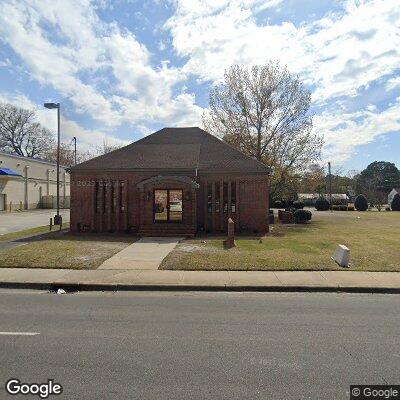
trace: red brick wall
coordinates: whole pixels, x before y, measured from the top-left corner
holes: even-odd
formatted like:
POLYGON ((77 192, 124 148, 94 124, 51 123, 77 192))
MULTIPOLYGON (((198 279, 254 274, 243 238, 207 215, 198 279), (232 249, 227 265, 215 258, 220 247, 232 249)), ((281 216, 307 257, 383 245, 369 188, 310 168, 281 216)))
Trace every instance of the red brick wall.
POLYGON ((268 198, 268 186, 266 181, 262 182, 258 181, 241 181, 240 184, 239 213, 239 225, 241 231, 259 233, 263 233, 268 231, 268 215, 269 211, 268 198))
MULTIPOLYGON (((267 176, 241 175, 243 176, 226 175, 211 174, 197 178, 201 186, 198 191, 197 218, 199 226, 204 227, 204 223, 206 218, 206 230, 210 232, 213 225, 216 232, 221 231, 226 232, 227 226, 228 213, 223 213, 222 220, 224 225, 221 227, 221 214, 216 212, 214 216, 210 213, 205 214, 205 187, 206 183, 219 182, 224 181, 234 183, 238 187, 236 199, 237 207, 237 211, 230 215, 235 223, 235 232, 263 233, 268 232, 269 228, 268 218, 269 206, 269 201, 268 180, 267 176)), ((223 205, 221 200, 221 210, 223 210, 223 205)))
MULTIPOLYGON (((134 233, 145 233, 146 228, 151 230, 146 232, 157 234, 153 220, 153 188, 183 189, 183 224, 155 224, 161 234, 170 228, 178 232, 195 233, 197 227, 204 226, 205 214, 205 205, 204 188, 205 181, 235 181, 238 186, 237 213, 231 215, 235 223, 235 229, 251 232, 268 232, 268 186, 266 177, 250 176, 212 175, 191 177, 200 184, 200 188, 195 191, 187 184, 180 182, 165 181, 145 185, 142 195, 136 184, 158 174, 153 172, 146 173, 124 172, 86 173, 71 171, 71 230, 77 232, 79 223, 80 229, 94 231, 115 231, 119 227, 120 231, 128 230, 134 233), (119 221, 117 222, 118 213, 95 212, 95 181, 125 181, 128 199, 125 209, 119 213, 119 221), (145 195, 151 193, 150 199, 145 195)), ((221 215, 217 213, 214 217, 214 227, 216 231, 226 230, 227 213, 223 215, 221 227, 221 215)), ((212 226, 212 215, 207 214, 208 228, 212 226)), ((174 173, 170 175, 177 175, 180 173, 174 173)), ((220 204, 221 210, 224 204, 220 204)))

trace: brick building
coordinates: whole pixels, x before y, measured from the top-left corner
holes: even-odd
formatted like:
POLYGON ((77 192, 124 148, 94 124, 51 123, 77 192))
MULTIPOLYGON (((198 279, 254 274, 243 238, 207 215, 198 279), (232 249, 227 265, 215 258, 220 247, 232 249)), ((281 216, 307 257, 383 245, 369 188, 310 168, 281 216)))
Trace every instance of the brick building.
POLYGON ((190 128, 165 128, 127 146, 104 155, 90 160, 71 168, 71 231, 115 232, 122 231, 135 233, 141 235, 182 235, 191 236, 199 232, 226 232, 228 218, 235 220, 235 229, 240 232, 262 233, 268 231, 268 170, 263 164, 245 155, 213 136, 197 127, 190 128))

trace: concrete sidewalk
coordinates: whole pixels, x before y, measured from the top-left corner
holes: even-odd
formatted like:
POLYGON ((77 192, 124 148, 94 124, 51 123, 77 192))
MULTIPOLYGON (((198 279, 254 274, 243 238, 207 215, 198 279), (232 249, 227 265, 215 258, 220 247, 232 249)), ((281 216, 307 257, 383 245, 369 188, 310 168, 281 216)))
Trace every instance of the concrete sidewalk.
POLYGON ((78 270, 44 269, 2 268, 0 272, 0 287, 53 289, 61 287, 67 290, 197 290, 224 290, 283 291, 339 291, 400 293, 400 272, 367 272, 345 271, 177 271, 155 270, 78 270))
POLYGON ((107 269, 120 270, 157 270, 162 261, 175 247, 183 238, 155 237, 143 237, 105 261, 100 265, 98 269, 103 270, 107 269))

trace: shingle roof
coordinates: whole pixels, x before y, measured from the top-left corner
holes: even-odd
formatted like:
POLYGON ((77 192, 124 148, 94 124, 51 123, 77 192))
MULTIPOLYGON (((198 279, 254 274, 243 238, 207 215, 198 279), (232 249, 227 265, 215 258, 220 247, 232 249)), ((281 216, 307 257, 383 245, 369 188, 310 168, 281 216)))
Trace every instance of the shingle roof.
POLYGON ((134 143, 109 153, 87 161, 71 168, 71 170, 106 170, 110 169, 115 170, 124 169, 122 170, 148 169, 155 170, 196 169, 200 172, 229 172, 267 174, 269 169, 260 162, 245 155, 212 135, 197 127, 187 128, 164 128, 134 143))

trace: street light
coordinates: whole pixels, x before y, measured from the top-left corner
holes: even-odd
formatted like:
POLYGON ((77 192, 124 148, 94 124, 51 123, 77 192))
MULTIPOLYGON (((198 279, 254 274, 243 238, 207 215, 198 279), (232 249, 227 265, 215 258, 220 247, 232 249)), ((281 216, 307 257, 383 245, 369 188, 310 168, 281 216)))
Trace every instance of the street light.
POLYGON ((57 109, 57 119, 58 117, 57 128, 58 126, 57 133, 58 138, 57 145, 57 212, 55 216, 54 217, 54 225, 60 225, 61 227, 62 222, 62 218, 59 211, 59 184, 60 156, 60 103, 44 103, 44 107, 48 109, 57 109))

